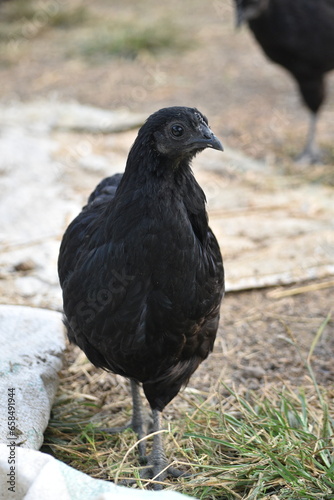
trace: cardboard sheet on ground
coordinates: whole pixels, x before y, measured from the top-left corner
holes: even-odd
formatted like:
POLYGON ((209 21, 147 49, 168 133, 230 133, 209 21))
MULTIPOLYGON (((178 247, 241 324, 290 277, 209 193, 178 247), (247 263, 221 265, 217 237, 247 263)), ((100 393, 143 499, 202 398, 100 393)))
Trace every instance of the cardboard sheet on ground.
MULTIPOLYGON (((1 270, 0 290, 8 296, 21 297, 36 306, 61 308, 61 299, 56 270, 56 264, 60 238, 69 221, 78 213, 85 199, 76 189, 83 176, 87 176, 88 193, 100 178, 123 170, 128 151, 137 132, 105 135, 105 115, 102 110, 73 103, 65 105, 51 101, 48 115, 46 103, 11 104, 7 111, 4 107, 0 124, 0 147, 3 153, 0 159, 0 211, 2 215, 0 224, 1 270), (74 128, 83 132, 58 132, 53 125, 63 123, 63 116, 67 116, 66 123, 80 122, 74 128), (12 272, 28 263, 28 273, 12 272)), ((275 169, 245 157, 241 153, 225 148, 225 152, 205 151, 194 160, 194 173, 207 194, 211 223, 221 246, 225 264, 227 290, 239 290, 299 282, 310 279, 319 279, 334 275, 334 188, 317 185, 302 184, 283 176, 275 169)), ((138 115, 122 114, 115 114, 120 129, 138 123, 138 115)))
POLYGON ((198 179, 207 194, 210 214, 210 224, 219 241, 224 258, 226 273, 227 289, 233 291, 303 282, 301 281, 326 278, 334 275, 334 188, 321 185, 302 183, 282 175, 275 169, 248 159, 227 149, 226 156, 223 163, 216 158, 209 159, 207 150, 198 160, 198 179))

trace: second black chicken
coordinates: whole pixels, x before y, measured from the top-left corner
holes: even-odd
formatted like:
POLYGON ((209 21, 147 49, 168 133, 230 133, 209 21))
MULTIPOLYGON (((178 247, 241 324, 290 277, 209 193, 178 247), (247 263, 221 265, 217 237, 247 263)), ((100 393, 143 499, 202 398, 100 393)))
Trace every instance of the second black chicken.
POLYGON ((308 135, 305 147, 297 159, 301 162, 312 163, 321 159, 315 139, 317 118, 325 97, 325 74, 334 69, 334 0, 235 0, 236 6, 238 23, 247 22, 251 31, 267 56, 273 61, 287 69, 297 82, 303 100, 310 112, 310 121, 308 135))

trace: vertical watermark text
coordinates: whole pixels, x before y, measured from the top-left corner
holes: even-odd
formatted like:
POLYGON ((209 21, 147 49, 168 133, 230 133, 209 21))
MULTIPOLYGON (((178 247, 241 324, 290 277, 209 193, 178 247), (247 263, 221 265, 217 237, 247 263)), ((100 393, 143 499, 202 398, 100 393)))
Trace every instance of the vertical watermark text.
POLYGON ((9 468, 7 475, 7 488, 9 492, 15 493, 16 483, 16 440, 17 435, 16 430, 16 409, 15 388, 10 387, 7 391, 7 411, 8 429, 8 433, 7 437, 8 441, 7 445, 8 449, 8 460, 7 460, 9 468))

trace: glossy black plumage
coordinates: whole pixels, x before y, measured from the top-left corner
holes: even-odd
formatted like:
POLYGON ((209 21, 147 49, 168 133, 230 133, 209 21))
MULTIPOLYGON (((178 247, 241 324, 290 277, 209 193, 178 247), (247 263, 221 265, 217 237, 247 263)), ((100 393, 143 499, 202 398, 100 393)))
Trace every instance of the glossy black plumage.
POLYGON ((64 310, 69 339, 81 348, 93 364, 142 383, 145 394, 153 410, 162 410, 177 393, 213 348, 219 319, 219 310, 224 288, 223 266, 218 244, 209 227, 205 207, 205 196, 192 174, 190 163, 195 154, 207 147, 223 149, 208 127, 206 118, 193 108, 174 107, 163 109, 150 116, 139 132, 129 154, 124 174, 110 177, 101 182, 89 198, 88 203, 66 231, 61 244, 58 267, 60 281, 63 291, 64 310))
MULTIPOLYGON (((334 0, 235 0, 237 10, 238 24, 247 21, 250 29, 265 53, 270 59, 287 69, 294 78, 297 83, 304 102, 310 111, 313 122, 323 103, 325 98, 325 74, 334 68, 334 0)), ((315 124, 311 121, 308 142, 304 151, 310 156, 311 161, 318 156, 314 142, 315 124)))

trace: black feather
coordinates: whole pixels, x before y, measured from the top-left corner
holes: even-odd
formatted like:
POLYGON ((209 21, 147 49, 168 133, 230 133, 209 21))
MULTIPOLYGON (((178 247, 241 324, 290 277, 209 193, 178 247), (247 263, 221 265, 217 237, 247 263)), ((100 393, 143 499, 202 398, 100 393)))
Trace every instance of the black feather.
POLYGON ((88 203, 66 231, 61 244, 58 267, 69 339, 80 347, 95 365, 142 383, 147 398, 152 408, 162 410, 175 395, 213 348, 219 319, 219 310, 224 288, 224 276, 222 260, 218 244, 209 226, 205 206, 205 195, 193 176, 190 166, 191 160, 197 152, 207 147, 223 148, 208 127, 206 118, 193 108, 173 107, 161 110, 150 117, 140 130, 128 157, 125 172, 103 180, 89 197, 88 203), (176 123, 184 129, 181 137, 173 136, 173 127, 176 123))

